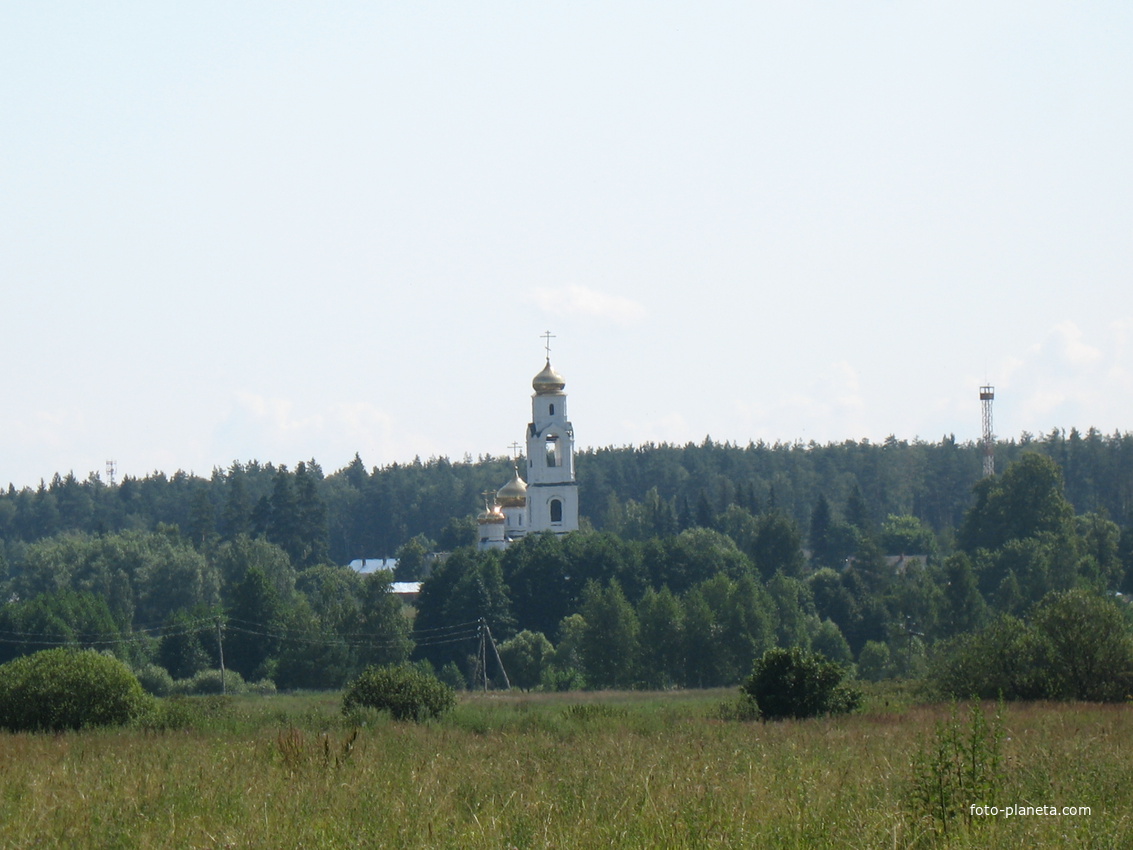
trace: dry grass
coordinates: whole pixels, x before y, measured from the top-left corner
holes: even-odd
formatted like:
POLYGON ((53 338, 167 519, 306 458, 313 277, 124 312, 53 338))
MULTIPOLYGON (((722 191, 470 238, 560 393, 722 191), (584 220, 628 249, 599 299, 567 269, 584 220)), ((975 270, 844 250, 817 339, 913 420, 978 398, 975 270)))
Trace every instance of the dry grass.
POLYGON ((1008 766, 1002 798, 987 804, 1090 805, 1091 816, 976 819, 942 838, 905 803, 913 755, 948 714, 947 707, 914 707, 828 720, 759 725, 719 721, 712 707, 724 696, 684 693, 470 697, 444 722, 419 726, 380 721, 363 730, 348 729, 337 716, 335 699, 242 701, 220 719, 193 730, 158 733, 130 730, 48 736, 0 735, 0 846, 133 848, 300 847, 604 848, 615 847, 1120 847, 1133 846, 1133 716, 1125 706, 1035 705, 1009 707, 1004 750, 1008 766), (569 713, 569 704, 613 705, 617 710, 569 713))

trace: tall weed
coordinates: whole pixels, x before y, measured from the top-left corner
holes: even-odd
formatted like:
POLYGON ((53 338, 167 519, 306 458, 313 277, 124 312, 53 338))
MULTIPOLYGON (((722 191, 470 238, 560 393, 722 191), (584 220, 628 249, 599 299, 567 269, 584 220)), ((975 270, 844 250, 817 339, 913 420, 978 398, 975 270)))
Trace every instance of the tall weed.
POLYGON ((923 823, 932 835, 947 836, 956 829, 957 817, 962 817, 966 825, 971 823, 970 806, 975 805, 994 804, 996 793, 1002 790, 1005 780, 1002 752, 1004 711, 1002 703, 998 704, 994 716, 989 721, 979 700, 972 700, 966 722, 961 719, 957 705, 953 703, 948 720, 937 722, 934 736, 914 754, 906 801, 914 818, 923 823))

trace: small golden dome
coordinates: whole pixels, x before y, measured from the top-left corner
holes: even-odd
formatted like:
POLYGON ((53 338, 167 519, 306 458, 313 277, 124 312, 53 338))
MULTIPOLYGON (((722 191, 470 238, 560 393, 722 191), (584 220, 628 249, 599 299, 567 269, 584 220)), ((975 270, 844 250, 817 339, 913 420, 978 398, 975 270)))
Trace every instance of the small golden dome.
POLYGON ((548 394, 561 392, 565 386, 565 381, 562 376, 553 369, 550 364, 548 359, 544 368, 533 378, 532 385, 537 394, 548 394))
POLYGON ((503 507, 525 507, 527 486, 516 471, 512 480, 497 491, 496 498, 499 505, 503 507))
POLYGON ((487 524, 497 524, 504 523, 506 519, 503 514, 498 505, 493 505, 491 508, 480 513, 477 519, 478 523, 482 525, 487 524))

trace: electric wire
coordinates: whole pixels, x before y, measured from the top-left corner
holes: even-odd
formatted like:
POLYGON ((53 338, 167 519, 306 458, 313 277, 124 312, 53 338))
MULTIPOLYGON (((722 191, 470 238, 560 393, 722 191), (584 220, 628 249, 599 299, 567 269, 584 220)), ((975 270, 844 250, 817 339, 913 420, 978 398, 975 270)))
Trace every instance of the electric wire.
MULTIPOLYGON (((478 639, 482 622, 473 621, 409 631, 403 635, 391 637, 388 633, 307 631, 267 625, 237 618, 219 617, 221 628, 225 631, 272 639, 281 643, 305 644, 311 646, 334 646, 365 649, 400 648, 410 641, 415 648, 448 645, 478 639)), ((71 646, 78 644, 89 647, 107 647, 138 642, 149 638, 180 637, 212 630, 217 627, 218 617, 180 622, 171 627, 144 627, 125 634, 92 633, 82 632, 64 636, 58 633, 17 631, 0 629, 0 644, 46 647, 71 646)))

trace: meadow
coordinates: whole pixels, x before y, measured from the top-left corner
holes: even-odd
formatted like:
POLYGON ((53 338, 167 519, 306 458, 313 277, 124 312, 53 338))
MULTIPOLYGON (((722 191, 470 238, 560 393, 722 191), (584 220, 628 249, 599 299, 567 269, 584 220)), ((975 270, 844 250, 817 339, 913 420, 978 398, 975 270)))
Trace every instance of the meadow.
POLYGON ((858 714, 836 718, 770 723, 732 721, 721 710, 735 691, 665 693, 469 694, 443 720, 417 725, 368 714, 357 725, 341 717, 338 694, 192 699, 175 704, 164 725, 52 735, 0 734, 0 847, 197 848, 591 848, 630 847, 698 848, 1133 847, 1133 710, 1124 705, 1008 704, 997 728, 995 704, 980 707, 981 726, 968 706, 917 705, 900 692, 874 692, 858 714), (969 816, 974 804, 1089 807, 1089 814, 969 816), (948 787, 981 797, 957 801, 952 815, 937 806, 948 787))

